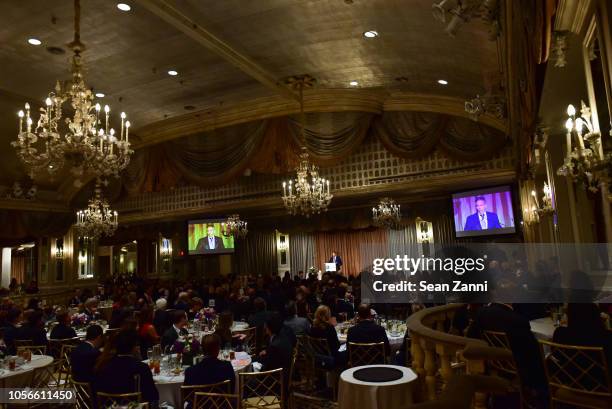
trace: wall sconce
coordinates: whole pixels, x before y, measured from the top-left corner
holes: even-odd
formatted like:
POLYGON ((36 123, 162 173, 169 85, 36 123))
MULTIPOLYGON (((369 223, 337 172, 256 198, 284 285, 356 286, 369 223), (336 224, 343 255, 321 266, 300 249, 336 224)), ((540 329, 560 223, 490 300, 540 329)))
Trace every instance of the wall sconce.
POLYGON ((80 252, 78 259, 79 264, 85 264, 87 260, 87 256, 86 256, 85 252, 80 252))
POLYGON ((417 243, 423 243, 427 244, 429 243, 433 243, 433 224, 430 222, 424 220, 419 217, 417 217, 415 221, 416 227, 416 233, 417 243))
POLYGON ((63 259, 64 258, 63 241, 62 239, 57 239, 56 241, 55 258, 59 260, 63 259))
POLYGON ((162 238, 161 241, 160 250, 160 254, 162 258, 167 258, 171 257, 172 253, 172 243, 171 239, 162 238))
POLYGON ((281 251, 285 251, 288 250, 289 246, 287 239, 287 236, 283 235, 279 235, 279 239, 277 245, 277 249, 281 251))
POLYGON ((543 194, 541 204, 538 198, 537 190, 531 190, 526 209, 524 211, 524 222, 528 225, 540 223, 540 218, 552 214, 554 211, 552 195, 552 189, 548 183, 545 182, 542 190, 543 194))

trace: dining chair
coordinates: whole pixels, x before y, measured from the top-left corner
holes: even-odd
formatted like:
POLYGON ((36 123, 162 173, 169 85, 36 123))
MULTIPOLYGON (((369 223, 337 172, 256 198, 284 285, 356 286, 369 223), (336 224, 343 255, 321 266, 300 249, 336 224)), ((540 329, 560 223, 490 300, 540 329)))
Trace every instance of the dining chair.
POLYGON ((285 409, 285 394, 283 368, 274 369, 274 370, 259 372, 243 373, 239 373, 239 395, 242 400, 241 409, 285 409))
POLYGON ((16 349, 17 355, 19 355, 25 351, 29 351, 30 352, 34 355, 46 355, 47 351, 47 346, 45 345, 23 345, 21 346, 17 346, 16 349))
POLYGON ((77 409, 93 409, 93 396, 91 386, 88 382, 79 382, 70 377, 69 384, 74 388, 76 395, 76 400, 75 404, 77 409))
POLYGON ((194 397, 195 392, 202 392, 220 394, 226 394, 231 393, 231 383, 229 380, 225 380, 225 381, 217 383, 205 385, 188 385, 190 386, 181 385, 180 391, 181 393, 181 407, 184 408, 187 402, 193 403, 194 397))
POLYGON ((605 352, 602 347, 567 345, 540 340, 545 372, 549 389, 551 408, 570 406, 593 408, 612 408, 612 377, 605 352), (549 353, 545 355, 545 346, 549 353))
POLYGON ((64 345, 72 345, 76 346, 81 342, 81 338, 77 337, 72 338, 58 339, 49 339, 49 351, 50 355, 57 358, 61 356, 64 345))
POLYGON ((235 394, 222 394, 218 393, 196 392, 194 396, 194 402, 193 409, 239 409, 239 396, 235 394))
POLYGON ((339 371, 334 359, 328 342, 326 338, 319 338, 307 336, 307 342, 308 368, 309 372, 308 375, 312 374, 311 385, 315 385, 320 376, 325 380, 325 385, 332 389, 333 396, 336 396, 337 385, 339 376, 339 371))
POLYGON ((141 393, 137 392, 118 394, 109 393, 101 392, 96 392, 97 400, 97 409, 110 409, 116 406, 126 406, 133 403, 141 403, 141 393))
POLYGON ((353 367, 367 365, 382 364, 386 364, 385 344, 384 342, 374 343, 362 343, 348 342, 347 347, 349 354, 349 367, 353 367))

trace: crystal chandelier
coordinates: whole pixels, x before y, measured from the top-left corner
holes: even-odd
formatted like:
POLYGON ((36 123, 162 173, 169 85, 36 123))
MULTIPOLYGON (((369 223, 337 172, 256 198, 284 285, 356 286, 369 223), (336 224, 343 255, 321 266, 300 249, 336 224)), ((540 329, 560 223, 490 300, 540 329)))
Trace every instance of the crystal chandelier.
POLYGON ((247 224, 248 222, 241 220, 239 214, 233 214, 228 216, 227 220, 221 224, 221 231, 224 236, 233 236, 240 239, 245 238, 248 232, 247 224))
POLYGON ((81 54, 86 48, 80 41, 80 0, 75 0, 74 39, 69 45, 74 54, 72 58, 72 81, 62 87, 58 80, 54 91, 49 93, 44 106, 39 109, 40 114, 38 120, 34 123, 31 106, 26 102, 25 110, 19 111, 19 131, 17 139, 10 144, 16 148, 18 157, 26 167, 28 173, 32 178, 37 174, 45 172, 52 176, 65 166, 66 162, 70 163, 72 172, 77 178, 87 171, 97 176, 117 176, 127 165, 133 152, 130 148, 129 137, 130 122, 126 120, 126 113, 121 113, 121 128, 118 136, 110 124, 110 108, 107 104, 103 108, 95 102, 92 90, 87 88, 83 76, 81 54), (70 108, 64 112, 63 106, 68 100, 70 108))
POLYGON ((570 104, 567 109, 568 118, 565 124, 567 130, 566 137, 566 156, 563 164, 557 171, 557 175, 566 176, 575 181, 581 182, 590 192, 598 192, 601 183, 607 182, 610 176, 610 168, 612 164, 612 158, 608 155, 604 155, 601 144, 601 136, 599 132, 595 130, 591 121, 591 109, 581 100, 581 107, 580 116, 576 119, 576 110, 574 106, 570 104), (572 147, 576 140, 577 146, 572 147))
POLYGON ((388 228, 394 228, 400 223, 401 219, 400 205, 396 203, 393 199, 386 197, 382 198, 377 206, 372 208, 372 215, 373 221, 376 226, 388 228))
POLYGON ((94 198, 90 199, 87 208, 76 212, 77 220, 75 227, 78 236, 82 237, 97 238, 101 236, 112 236, 118 227, 118 213, 110 208, 108 201, 102 197, 100 184, 98 181, 96 185, 94 198))
POLYGON ((291 215, 302 215, 309 217, 313 214, 318 214, 327 210, 333 196, 330 192, 330 181, 319 176, 318 170, 317 166, 310 162, 309 155, 305 146, 304 114, 303 89, 305 85, 311 86, 314 81, 312 77, 305 75, 303 77, 293 77, 294 85, 299 87, 300 97, 300 118, 301 136, 303 145, 301 149, 300 160, 299 164, 296 170, 296 178, 288 181, 283 181, 283 190, 282 199, 285 207, 291 215))

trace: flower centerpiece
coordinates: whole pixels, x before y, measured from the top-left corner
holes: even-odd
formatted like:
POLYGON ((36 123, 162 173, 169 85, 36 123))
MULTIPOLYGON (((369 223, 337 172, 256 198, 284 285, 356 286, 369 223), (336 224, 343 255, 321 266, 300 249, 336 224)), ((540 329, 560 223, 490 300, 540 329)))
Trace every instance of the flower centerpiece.
POLYGON ((214 309, 209 307, 201 309, 197 314, 196 312, 194 319, 197 320, 213 320, 213 322, 216 318, 216 313, 214 309))
POLYGON ((77 313, 71 316, 71 326, 77 328, 81 328, 86 326, 89 322, 89 318, 87 314, 83 313, 77 313))
POLYGON ((189 366, 193 365, 194 357, 199 354, 201 349, 200 342, 191 333, 186 336, 181 336, 174 342, 173 346, 173 350, 178 355, 182 357, 182 365, 189 366))

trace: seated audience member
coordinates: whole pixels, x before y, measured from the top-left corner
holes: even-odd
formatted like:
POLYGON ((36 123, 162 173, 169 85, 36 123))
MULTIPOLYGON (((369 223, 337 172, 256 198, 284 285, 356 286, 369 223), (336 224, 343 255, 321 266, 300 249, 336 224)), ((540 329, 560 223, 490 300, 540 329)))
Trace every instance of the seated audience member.
POLYGON ((77 289, 79 288, 75 289, 75 295, 71 298, 69 302, 69 306, 74 307, 78 306, 79 305, 83 302, 82 300, 81 293, 81 289, 77 289))
POLYGON ((581 303, 569 303, 567 309, 567 327, 557 327, 554 332, 553 337, 553 342, 568 345, 573 345, 599 347, 603 347, 606 358, 608 362, 608 368, 612 368, 612 332, 606 329, 598 308, 595 304, 581 303))
POLYGON ((185 312, 189 311, 189 297, 187 292, 183 292, 179 293, 178 298, 174 306, 174 309, 181 310, 185 312))
POLYGON ((530 388, 534 397, 538 395, 541 397, 546 385, 539 345, 531 329, 529 321, 524 317, 514 311, 512 305, 492 303, 479 309, 475 316, 474 327, 474 333, 487 330, 505 333, 509 342, 521 381, 525 387, 530 388))
POLYGON ((341 355, 339 351, 340 343, 334 326, 335 322, 333 320, 329 307, 324 305, 320 305, 315 312, 313 324, 310 330, 310 336, 316 338, 322 338, 326 339, 332 356, 336 359, 340 358, 341 355))
POLYGON ((270 314, 267 310, 267 305, 265 300, 260 297, 256 297, 253 302, 253 307, 255 312, 248 317, 247 321, 250 327, 256 327, 256 346, 264 345, 266 341, 265 324, 270 315, 270 314))
POLYGON ((281 331, 283 326, 282 320, 278 314, 271 314, 265 325, 266 334, 270 340, 268 346, 260 353, 259 360, 262 365, 262 371, 283 368, 285 377, 287 377, 291 363, 293 346, 292 340, 281 331))
POLYGON ((140 354, 138 343, 138 335, 136 331, 121 331, 114 337, 113 344, 105 346, 104 351, 97 361, 94 373, 93 390, 97 392, 103 392, 117 394, 129 393, 137 391, 141 392, 142 400, 154 405, 159 399, 159 395, 153 380, 152 373, 148 366, 137 358, 140 354), (135 383, 138 378, 140 383, 135 383))
POLYGON ((40 300, 36 298, 33 298, 29 299, 26 309, 27 310, 31 310, 42 311, 41 304, 42 304, 40 300))
POLYGON ((235 387, 235 374, 231 363, 227 361, 219 360, 218 357, 221 347, 220 338, 214 334, 204 335, 202 342, 202 347, 204 358, 198 363, 186 369, 185 376, 184 385, 188 386, 193 385, 207 385, 219 383, 229 379, 231 386, 230 391, 234 391, 235 387))
POLYGON ((365 304, 361 304, 358 308, 358 323, 354 326, 348 329, 347 336, 347 345, 349 342, 362 343, 377 343, 384 342, 386 355, 389 355, 390 351, 389 343, 386 331, 383 327, 375 323, 371 314, 371 309, 369 305, 365 304))
POLYGON ((69 313, 65 310, 60 310, 56 315, 57 321, 57 325, 54 326, 51 332, 50 337, 52 339, 64 339, 73 338, 77 337, 75 330, 70 326, 71 320, 69 313))
POLYGON ((41 346, 48 346, 48 341, 47 336, 42 319, 42 311, 27 310, 29 311, 24 312, 25 321, 19 329, 17 333, 18 337, 15 339, 24 340, 31 340, 32 345, 41 346))
POLYGON ((98 303, 98 299, 91 297, 93 298, 88 298, 85 302, 83 306, 83 310, 82 312, 87 316, 89 321, 95 320, 99 319, 99 314, 97 310, 98 303))
POLYGON ((94 368, 97 360, 100 355, 100 349, 104 343, 104 337, 102 327, 98 325, 92 325, 87 328, 85 341, 75 347, 70 356, 72 376, 77 382, 92 382, 94 375, 94 368))
POLYGON ((164 298, 159 298, 155 303, 155 311, 154 313, 153 324, 158 334, 164 334, 171 324, 169 315, 167 309, 167 300, 164 298))
POLYGON ((181 336, 186 336, 188 333, 187 329, 185 328, 187 324, 187 318, 185 312, 182 310, 177 310, 172 313, 172 320, 173 324, 172 327, 168 328, 161 338, 161 346, 164 351, 167 348, 171 348, 176 340, 181 336))
POLYGON ((297 316, 297 309, 296 305, 294 301, 289 301, 285 307, 286 318, 283 324, 293 330, 294 334, 298 336, 309 334, 311 325, 307 318, 297 316))
POLYGON ((146 351, 154 345, 159 344, 160 338, 152 322, 152 315, 153 313, 150 307, 145 307, 140 310, 138 317, 138 331, 142 353, 146 355, 146 351))
POLYGON ((188 318, 189 320, 193 320, 198 313, 202 310, 204 304, 201 298, 197 297, 194 297, 191 302, 191 306, 187 314, 188 314, 188 318))
POLYGON ((237 346, 247 337, 243 334, 236 334, 232 333, 233 319, 233 315, 229 312, 225 312, 220 314, 219 313, 218 323, 215 329, 215 335, 217 335, 222 345, 230 345, 233 347, 237 346))
POLYGON ((337 298, 335 301, 335 311, 336 317, 342 316, 346 319, 350 319, 354 318, 355 314, 353 304, 346 300, 346 287, 341 285, 336 289, 337 298))
POLYGON ((19 331, 20 329, 19 324, 21 320, 22 316, 22 310, 16 307, 11 307, 6 314, 6 325, 3 329, 4 341, 6 345, 7 351, 10 355, 16 355, 16 350, 14 340, 19 339, 19 331))

